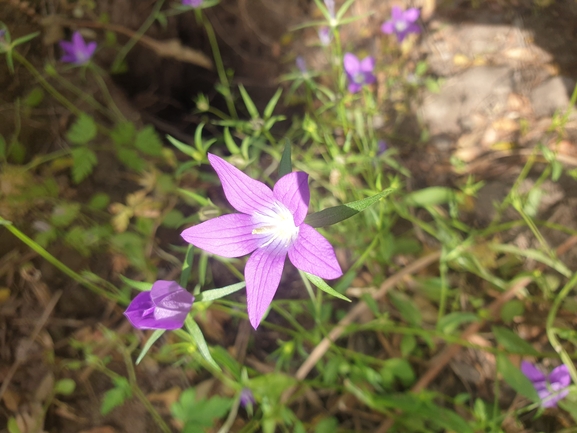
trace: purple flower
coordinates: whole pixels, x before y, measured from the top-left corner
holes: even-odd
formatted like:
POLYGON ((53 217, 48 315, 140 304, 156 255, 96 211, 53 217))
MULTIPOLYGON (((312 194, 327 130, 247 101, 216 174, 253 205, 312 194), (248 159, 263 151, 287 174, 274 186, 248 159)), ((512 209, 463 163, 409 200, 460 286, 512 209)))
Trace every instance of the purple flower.
POLYGON ((537 368, 537 366, 525 361, 521 362, 521 372, 531 381, 541 400, 541 406, 545 408, 555 407, 559 401, 568 395, 569 391, 567 388, 571 383, 571 377, 566 365, 562 365, 553 369, 549 375, 547 375, 537 368))
POLYGON ((335 17, 335 4, 334 0, 324 0, 324 3, 327 8, 328 11, 331 18, 332 19, 336 18, 335 17))
POLYGON ((159 280, 154 283, 150 291, 143 292, 137 295, 132 301, 126 310, 124 314, 135 328, 142 329, 157 329, 174 330, 182 327, 194 301, 194 297, 188 292, 173 281, 169 281, 159 280))
POLYGON ((0 40, 3 40, 4 38, 4 34, 5 36, 6 30, 4 29, 0 29, 0 40))
POLYGON ((248 316, 253 327, 257 328, 278 288, 287 254, 291 262, 296 268, 322 278, 333 279, 340 277, 342 273, 331 244, 311 226, 303 223, 308 211, 310 195, 308 184, 308 175, 303 172, 292 172, 279 179, 272 190, 267 185, 251 178, 219 157, 209 153, 208 159, 221 181, 226 198, 239 213, 224 215, 204 222, 183 231, 181 236, 188 242, 211 253, 226 257, 238 257, 253 253, 246 263, 245 272, 248 316))
POLYGON ((404 11, 399 6, 394 6, 392 9, 392 14, 391 19, 383 24, 381 28, 382 32, 386 34, 396 34, 398 41, 402 42, 407 35, 411 33, 420 33, 421 30, 419 26, 416 22, 421 12, 416 8, 411 8, 404 11))
POLYGON ((305 59, 301 56, 298 56, 296 59, 296 64, 298 68, 303 75, 307 74, 308 72, 305 59))
POLYGON ((321 45, 325 46, 329 45, 332 39, 332 33, 330 28, 325 26, 326 27, 321 27, 318 31, 319 38, 321 43, 321 45))
POLYGON ((240 405, 245 408, 249 405, 251 405, 255 403, 255 399, 253 394, 251 390, 247 388, 243 388, 240 395, 240 405))
POLYGON ((64 53, 61 59, 62 62, 71 63, 78 65, 86 64, 92 57, 97 46, 96 42, 91 42, 87 44, 79 32, 74 32, 72 36, 72 42, 64 41, 60 41, 59 44, 64 53))
POLYGON ((378 148, 377 155, 379 155, 383 153, 387 150, 388 146, 385 140, 379 140, 377 144, 378 144, 378 148))
POLYGON ((203 2, 203 0, 182 0, 182 5, 188 6, 193 8, 197 8, 201 6, 203 2))
POLYGON ((363 85, 375 83, 376 79, 372 72, 375 65, 375 61, 373 57, 367 57, 360 61, 353 53, 346 53, 344 56, 344 68, 349 80, 348 90, 352 93, 356 93, 361 89, 363 85))

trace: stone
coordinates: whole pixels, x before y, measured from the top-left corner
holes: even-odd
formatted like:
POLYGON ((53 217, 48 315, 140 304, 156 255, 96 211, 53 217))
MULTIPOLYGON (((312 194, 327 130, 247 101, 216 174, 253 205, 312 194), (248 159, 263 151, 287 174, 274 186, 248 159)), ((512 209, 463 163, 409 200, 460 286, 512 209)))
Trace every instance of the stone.
POLYGON ((531 101, 534 113, 538 117, 552 116, 556 111, 560 110, 564 111, 568 108, 570 101, 570 96, 575 85, 575 81, 567 77, 556 76, 547 80, 534 89, 531 94, 531 101))

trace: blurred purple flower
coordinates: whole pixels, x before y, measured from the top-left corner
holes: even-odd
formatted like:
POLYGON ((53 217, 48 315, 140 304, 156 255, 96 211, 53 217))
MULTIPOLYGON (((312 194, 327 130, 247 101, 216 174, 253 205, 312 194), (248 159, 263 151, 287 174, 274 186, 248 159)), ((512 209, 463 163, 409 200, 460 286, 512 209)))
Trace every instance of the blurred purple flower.
POLYGON ((553 369, 549 375, 544 373, 534 365, 524 360, 521 364, 521 372, 531 381, 541 400, 541 406, 545 408, 555 407, 559 401, 566 397, 570 391, 567 389, 571 383, 571 377, 568 369, 566 365, 562 365, 553 369))
POLYGON ((305 59, 301 56, 298 56, 296 59, 296 64, 298 68, 303 75, 307 74, 308 72, 305 59))
POLYGON ((159 329, 172 330, 181 328, 190 310, 194 300, 193 296, 174 281, 169 281, 159 280, 154 283, 150 291, 141 292, 134 298, 126 310, 124 314, 135 328, 142 329, 159 329))
POLYGON ((240 405, 245 408, 249 405, 251 405, 255 403, 255 399, 253 394, 251 390, 247 388, 243 388, 240 395, 240 405))
POLYGON ((296 268, 322 278, 333 279, 340 277, 342 273, 331 244, 311 226, 303 223, 308 211, 310 195, 308 184, 308 175, 302 171, 289 173, 279 179, 272 190, 267 185, 251 178, 218 156, 208 153, 208 159, 221 181, 226 198, 239 213, 220 216, 184 230, 181 235, 187 242, 210 253, 226 257, 239 257, 252 253, 245 267, 248 315, 252 326, 256 329, 270 304, 278 288, 287 254, 291 262, 296 268))
POLYGON ((421 30, 419 26, 416 22, 418 20, 420 13, 419 9, 415 8, 411 8, 404 11, 399 6, 394 6, 392 9, 392 15, 391 19, 383 24, 381 28, 382 32, 386 34, 395 34, 399 42, 402 42, 407 35, 411 33, 420 33, 421 30))
POLYGON ((203 0, 182 0, 182 5, 187 6, 194 8, 197 8, 201 6, 203 2, 203 0))
POLYGON ((387 142, 383 140, 379 140, 377 144, 378 144, 377 156, 385 152, 388 148, 387 142))
POLYGON ((328 11, 331 18, 334 18, 335 16, 335 4, 334 0, 324 0, 324 3, 327 8, 328 11))
POLYGON ((344 56, 344 68, 349 80, 348 90, 352 93, 356 93, 365 85, 374 83, 376 79, 372 72, 375 65, 375 61, 373 57, 367 57, 360 61, 353 53, 346 53, 344 56))
POLYGON ((319 38, 321 43, 321 45, 325 46, 329 45, 332 39, 332 33, 330 28, 325 26, 326 27, 321 27, 318 31, 319 38))
POLYGON ((4 38, 4 34, 5 36, 6 30, 4 29, 0 29, 0 40, 3 40, 4 38))
POLYGON ((61 59, 62 62, 71 63, 78 65, 82 65, 87 63, 93 55, 97 46, 97 42, 91 42, 87 44, 79 32, 74 32, 72 36, 72 41, 60 41, 59 44, 64 53, 61 59))

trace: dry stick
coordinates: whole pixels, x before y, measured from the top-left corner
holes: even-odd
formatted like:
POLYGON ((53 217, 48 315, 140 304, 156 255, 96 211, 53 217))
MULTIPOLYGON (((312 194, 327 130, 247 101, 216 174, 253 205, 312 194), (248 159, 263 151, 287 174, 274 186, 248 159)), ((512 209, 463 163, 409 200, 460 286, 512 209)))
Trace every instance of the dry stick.
MULTIPOLYGON (((345 330, 347 326, 354 322, 357 318, 369 310, 368 306, 364 302, 360 302, 347 314, 315 348, 295 374, 295 378, 299 381, 304 380, 308 374, 329 349, 331 344, 339 338, 345 330)), ((378 300, 384 296, 388 291, 395 286, 407 275, 415 273, 436 261, 440 258, 442 252, 438 251, 430 254, 417 260, 384 281, 378 290, 372 294, 373 299, 378 300)), ((286 391, 283 396, 283 401, 286 402, 297 388, 293 386, 286 391)))
POLYGON ((42 315, 37 322, 35 327, 27 343, 24 345, 23 356, 17 357, 11 367, 3 381, 2 385, 0 388, 0 400, 1 400, 9 385, 13 376, 21 364, 25 361, 26 355, 31 346, 44 326, 62 294, 62 290, 58 290, 52 297, 44 310, 42 315))
MULTIPOLYGON (((444 349, 440 354, 431 361, 431 366, 419 380, 411 389, 411 392, 418 392, 426 388, 459 351, 462 347, 457 344, 452 344, 444 349)), ((524 277, 519 280, 498 298, 490 304, 488 309, 490 316, 495 316, 500 310, 504 303, 512 299, 516 294, 520 290, 527 286, 533 280, 529 277, 524 277)), ((460 337, 464 341, 481 330, 486 323, 486 319, 482 321, 473 323, 467 327, 460 337)), ((577 236, 572 236, 556 249, 556 255, 560 256, 577 243, 577 236)), ((385 433, 394 425, 395 420, 391 418, 383 421, 375 433, 385 433)), ((546 267, 541 264, 538 268, 542 270, 546 267)))

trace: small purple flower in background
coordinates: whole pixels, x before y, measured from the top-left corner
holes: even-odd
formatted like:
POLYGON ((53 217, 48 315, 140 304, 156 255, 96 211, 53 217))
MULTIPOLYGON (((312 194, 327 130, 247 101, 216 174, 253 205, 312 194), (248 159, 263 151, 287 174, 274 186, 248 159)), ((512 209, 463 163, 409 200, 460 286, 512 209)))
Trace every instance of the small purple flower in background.
POLYGON ((303 75, 307 74, 308 72, 305 59, 301 56, 298 56, 296 59, 296 64, 298 68, 303 75))
POLYGON ((419 26, 416 22, 419 18, 420 12, 417 8, 411 8, 404 11, 399 6, 394 6, 392 9, 392 14, 391 19, 383 24, 381 28, 382 32, 386 34, 396 34, 398 41, 402 42, 407 35, 411 33, 420 33, 421 30, 419 26))
POLYGON ((4 38, 4 34, 5 36, 6 30, 4 29, 0 29, 0 40, 3 40, 4 38))
POLYGON ((87 44, 79 32, 74 32, 72 36, 72 41, 60 41, 59 44, 64 53, 61 59, 62 62, 71 63, 78 65, 82 65, 87 63, 93 55, 97 46, 96 42, 91 42, 87 44))
POLYGON ((541 406, 545 408, 555 407, 557 403, 568 395, 569 391, 567 388, 571 383, 571 377, 566 365, 562 365, 553 369, 549 375, 544 373, 534 365, 524 360, 521 364, 521 372, 531 381, 541 400, 541 406))
POLYGON ((358 92, 363 87, 361 86, 374 83, 376 79, 372 72, 375 65, 375 61, 373 57, 367 57, 360 61, 353 53, 346 53, 344 56, 344 68, 349 80, 348 90, 352 93, 358 92))
POLYGON ((334 279, 343 275, 331 244, 312 227, 303 223, 308 211, 310 196, 308 184, 308 175, 303 172, 292 172, 280 178, 272 190, 265 184, 251 178, 218 156, 208 153, 208 159, 221 181, 226 199, 239 213, 220 216, 184 230, 181 235, 187 242, 210 253, 226 257, 239 257, 252 253, 246 264, 245 271, 248 316, 251 324, 256 329, 270 304, 278 288, 287 255, 294 266, 303 271, 313 274, 321 278, 334 279))
POLYGON ((240 405, 245 408, 250 405, 254 404, 255 403, 255 399, 253 394, 251 390, 247 388, 243 388, 240 395, 240 405))
POLYGON ((330 28, 325 26, 326 27, 321 27, 318 31, 319 40, 320 40, 322 46, 328 46, 332 40, 332 33, 330 28))
POLYGON ((203 2, 203 0, 182 0, 182 5, 188 6, 193 8, 197 8, 201 6, 203 2))
POLYGON ((142 329, 159 329, 172 330, 181 328, 190 310, 194 300, 193 296, 174 281, 169 281, 159 280, 154 283, 150 291, 141 292, 134 298, 126 310, 124 314, 135 328, 142 329))
POLYGON ((388 148, 387 142, 383 140, 379 140, 377 144, 378 144, 377 155, 380 155, 385 152, 388 148))
POLYGON ((331 18, 332 19, 336 18, 335 17, 335 4, 334 0, 324 0, 324 3, 327 8, 328 11, 331 18))

